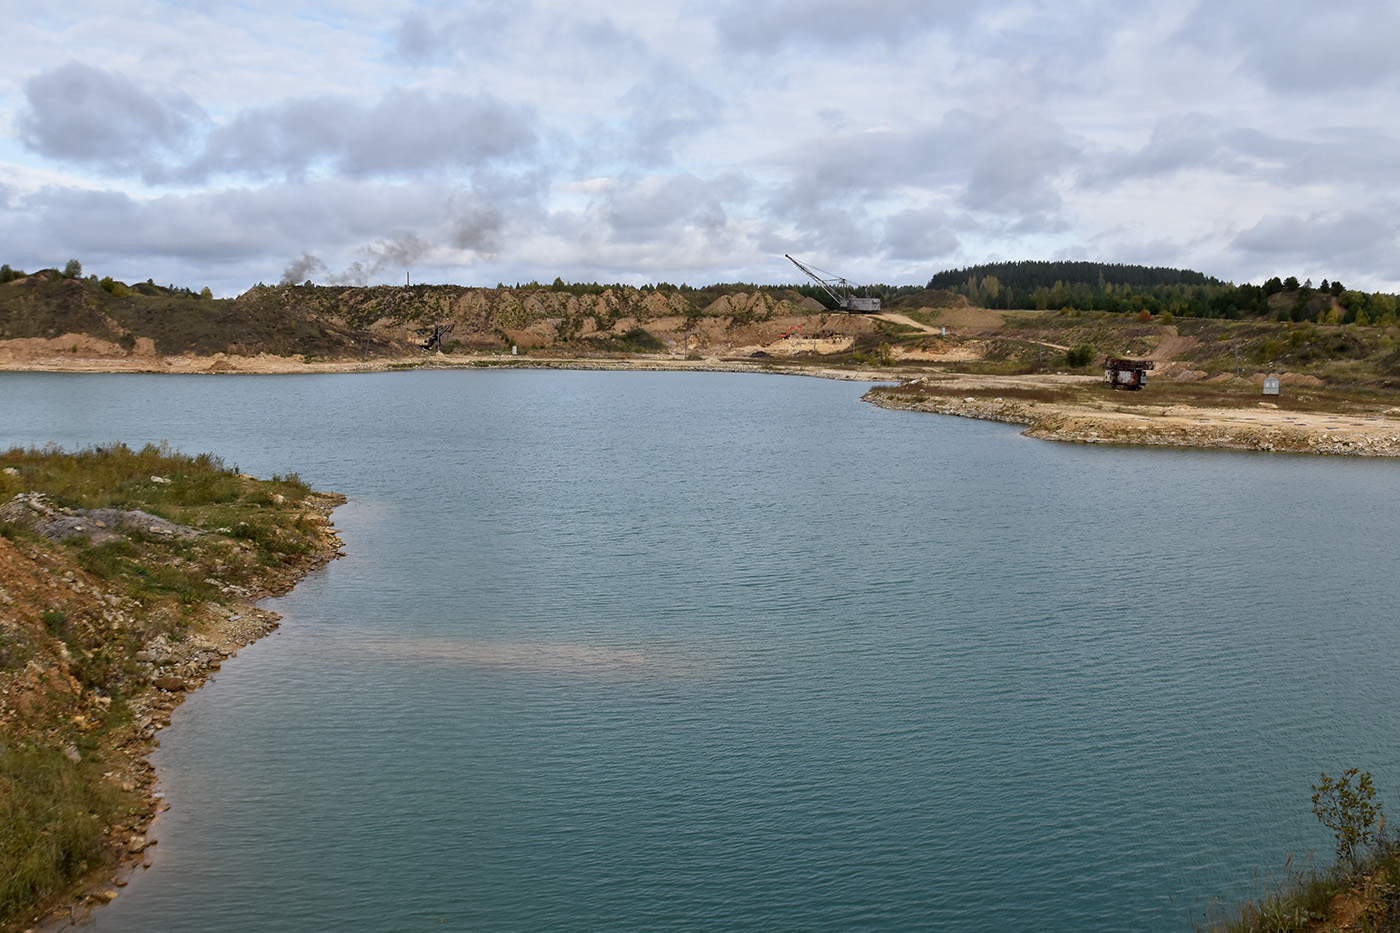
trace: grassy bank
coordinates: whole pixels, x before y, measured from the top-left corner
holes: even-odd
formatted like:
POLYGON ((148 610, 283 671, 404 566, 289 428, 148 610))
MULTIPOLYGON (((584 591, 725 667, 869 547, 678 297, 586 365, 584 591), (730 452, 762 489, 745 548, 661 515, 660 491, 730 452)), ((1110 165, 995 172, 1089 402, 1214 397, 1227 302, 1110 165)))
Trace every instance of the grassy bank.
POLYGON ((1197 928, 1202 933, 1320 933, 1324 931, 1358 931, 1362 933, 1397 933, 1400 929, 1400 840, 1392 838, 1378 844, 1355 865, 1336 865, 1327 869, 1302 871, 1285 868, 1282 881, 1263 890, 1257 898, 1240 905, 1227 915, 1197 928))
POLYGON ((188 456, 160 446, 135 450, 116 444, 72 453, 53 448, 0 452, 0 735, 0 924, 16 929, 40 919, 43 910, 82 886, 89 904, 114 897, 114 869, 122 858, 138 856, 146 845, 142 833, 155 808, 147 792, 153 779, 144 757, 175 704, 236 648, 274 624, 248 601, 288 588, 311 567, 333 555, 338 544, 325 518, 339 499, 314 493, 295 476, 256 480, 210 455, 188 456))
POLYGON ((1325 870, 1294 871, 1286 864, 1282 882, 1272 887, 1265 885, 1261 895, 1198 930, 1208 933, 1312 933, 1316 931, 1364 931, 1368 933, 1397 933, 1400 929, 1400 835, 1387 831, 1384 814, 1369 773, 1353 768, 1334 778, 1323 773, 1318 784, 1313 785, 1313 814, 1334 833, 1335 863, 1325 870))

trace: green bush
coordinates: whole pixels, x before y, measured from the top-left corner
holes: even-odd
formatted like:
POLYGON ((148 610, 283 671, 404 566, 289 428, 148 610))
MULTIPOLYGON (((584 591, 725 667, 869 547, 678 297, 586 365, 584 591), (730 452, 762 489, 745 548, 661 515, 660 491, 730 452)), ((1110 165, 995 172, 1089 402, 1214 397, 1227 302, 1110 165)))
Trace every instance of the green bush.
POLYGON ((1087 366, 1094 357, 1094 348, 1092 344, 1086 342, 1066 352, 1066 365, 1071 368, 1081 368, 1087 366))
POLYGON ((98 285, 115 297, 122 298, 130 296, 130 291, 125 284, 108 276, 100 279, 98 285))
POLYGON ((1320 784, 1311 785, 1314 816, 1334 833, 1337 859, 1339 863, 1355 867, 1365 849, 1375 841, 1376 820, 1381 816, 1381 808, 1375 801, 1375 792, 1371 774, 1353 767, 1345 771, 1339 780, 1322 773, 1320 784))
POLYGON ((67 634, 68 626, 68 618, 67 613, 61 610, 50 609, 41 612, 41 619, 50 635, 60 639, 67 634))

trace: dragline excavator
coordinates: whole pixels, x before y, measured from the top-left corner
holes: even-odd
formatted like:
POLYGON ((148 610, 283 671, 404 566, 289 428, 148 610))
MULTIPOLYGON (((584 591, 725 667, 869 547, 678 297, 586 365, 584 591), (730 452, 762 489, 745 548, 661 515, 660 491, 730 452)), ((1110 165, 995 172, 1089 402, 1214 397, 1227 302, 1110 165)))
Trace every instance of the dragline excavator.
POLYGON ((837 302, 839 308, 849 313, 879 313, 881 309, 881 300, 868 294, 859 295, 855 294, 855 287, 845 279, 840 277, 821 278, 815 271, 789 255, 784 255, 788 259, 816 283, 837 302))

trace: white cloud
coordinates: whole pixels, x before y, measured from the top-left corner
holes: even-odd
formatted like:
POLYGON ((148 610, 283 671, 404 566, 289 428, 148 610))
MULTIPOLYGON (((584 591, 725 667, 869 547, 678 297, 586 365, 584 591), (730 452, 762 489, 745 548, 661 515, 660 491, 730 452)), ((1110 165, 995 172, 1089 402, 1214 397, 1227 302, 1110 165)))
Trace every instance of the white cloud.
POLYGON ((114 171, 150 174, 162 157, 177 153, 185 146, 204 114, 193 101, 181 94, 158 95, 143 90, 125 76, 72 61, 47 72, 33 76, 25 84, 26 107, 18 117, 20 140, 38 154, 64 162, 88 162, 114 171))
POLYGON ((1154 0, 1131 6, 1099 0, 976 0, 969 2, 747 0, 708 7, 674 0, 616 0, 582 9, 561 0, 373 3, 361 0, 326 7, 165 5, 157 17, 131 0, 77 1, 41 18, 11 18, 0 79, 0 230, 14 266, 49 265, 75 255, 100 274, 209 283, 224 294, 289 271, 397 282, 408 264, 416 277, 483 282, 590 277, 616 281, 790 280, 782 252, 812 253, 848 275, 916 283, 942 268, 990 260, 1060 256, 1189 266, 1225 278, 1258 280, 1295 269, 1372 288, 1400 288, 1394 256, 1400 137, 1387 120, 1400 104, 1400 65, 1388 46, 1400 28, 1400 10, 1378 0, 1341 0, 1322 9, 1298 0, 1154 0))

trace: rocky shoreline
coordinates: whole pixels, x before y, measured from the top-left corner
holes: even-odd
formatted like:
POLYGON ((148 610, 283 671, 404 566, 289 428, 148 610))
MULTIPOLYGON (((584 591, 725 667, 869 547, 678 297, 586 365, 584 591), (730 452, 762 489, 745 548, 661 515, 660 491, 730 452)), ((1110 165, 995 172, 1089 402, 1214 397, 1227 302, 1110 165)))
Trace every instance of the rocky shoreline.
MULTIPOLYGON (((108 826, 104 832, 113 860, 89 872, 60 897, 50 898, 43 912, 18 929, 42 933, 81 923, 87 912, 116 898, 134 871, 148 866, 149 827, 166 805, 156 790, 157 774, 148 757, 159 742, 159 733, 170 725, 172 711, 244 647, 278 628, 281 616, 255 603, 287 592, 310 573, 342 555, 342 543, 331 521, 332 510, 347 500, 339 494, 311 493, 298 506, 305 522, 317 527, 315 547, 295 562, 272 569, 248 585, 239 586, 210 579, 231 602, 206 604, 181 638, 156 635, 132 654, 146 687, 127 700, 125 722, 102 731, 100 750, 109 780, 119 791, 135 795, 138 802, 128 819, 108 826)), ((48 530, 50 536, 87 533, 107 535, 119 524, 109 510, 77 510, 52 507, 43 497, 31 495, 6 504, 11 511, 20 508, 32 513, 32 527, 48 530)), ((144 610, 141 604, 112 592, 83 573, 69 570, 57 577, 58 590, 101 605, 113 628, 129 625, 144 610)), ((95 707, 74 717, 75 721, 88 720, 95 729, 106 713, 99 696, 95 707)), ((167 523, 160 533, 172 536, 204 533, 167 523)), ((134 521, 150 527, 161 520, 136 511, 134 521)), ((71 747, 70 758, 80 754, 71 747)))
POLYGON ((1027 401, 1013 398, 904 393, 875 389, 863 396, 867 402, 889 409, 916 411, 1022 425, 1027 437, 1073 443, 1179 447, 1345 456, 1400 457, 1400 412, 1382 417, 1282 411, 1268 402, 1251 409, 1216 409, 1177 405, 1156 406, 1129 411, 1097 409, 1083 406, 1027 401))
POLYGON ((260 374, 372 373, 420 370, 507 368, 594 371, 733 372, 803 375, 849 381, 891 381, 917 375, 917 371, 887 370, 786 363, 781 357, 756 358, 712 356, 689 358, 669 353, 628 357, 550 355, 539 353, 514 355, 505 353, 437 353, 400 357, 382 357, 366 360, 311 360, 270 355, 238 356, 219 353, 209 357, 191 356, 112 357, 88 356, 53 356, 20 361, 0 361, 0 371, 17 372, 210 374, 215 375, 260 374))

